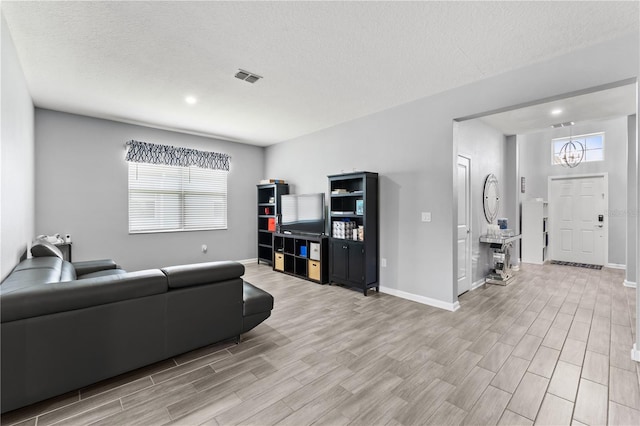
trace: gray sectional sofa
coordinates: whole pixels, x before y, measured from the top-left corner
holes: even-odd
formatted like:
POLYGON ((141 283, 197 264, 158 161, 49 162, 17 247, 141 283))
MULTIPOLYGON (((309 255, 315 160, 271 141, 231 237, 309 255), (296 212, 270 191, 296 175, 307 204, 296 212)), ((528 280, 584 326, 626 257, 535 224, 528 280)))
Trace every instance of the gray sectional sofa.
POLYGON ((0 285, 1 393, 1 411, 5 412, 86 386, 104 379, 219 341, 236 338, 268 318, 273 307, 272 295, 243 281, 244 266, 236 262, 226 261, 177 266, 127 273, 110 260, 67 263, 48 249, 43 252, 31 250, 40 256, 22 261, 0 285))

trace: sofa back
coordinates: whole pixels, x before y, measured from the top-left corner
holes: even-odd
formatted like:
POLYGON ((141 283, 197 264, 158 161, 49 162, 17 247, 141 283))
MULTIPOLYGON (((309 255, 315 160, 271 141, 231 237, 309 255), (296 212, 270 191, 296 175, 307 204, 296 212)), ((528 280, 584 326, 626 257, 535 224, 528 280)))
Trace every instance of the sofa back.
POLYGON ((75 269, 72 264, 54 256, 36 257, 24 260, 15 267, 11 274, 7 276, 0 286, 0 296, 11 292, 20 291, 24 288, 62 281, 70 281, 76 279, 75 269))
POLYGON ((1 322, 5 322, 34 317, 55 313, 71 311, 95 306, 164 293, 168 290, 166 278, 160 270, 148 270, 146 271, 132 272, 111 276, 107 276, 63 282, 52 282, 27 286, 1 295, 1 322))

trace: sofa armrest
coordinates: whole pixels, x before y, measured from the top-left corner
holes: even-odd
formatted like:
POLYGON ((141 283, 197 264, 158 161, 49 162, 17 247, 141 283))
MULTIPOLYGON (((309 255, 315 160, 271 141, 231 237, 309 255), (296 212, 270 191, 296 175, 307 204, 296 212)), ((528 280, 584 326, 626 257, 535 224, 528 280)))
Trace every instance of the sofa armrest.
POLYGON ((158 294, 167 293, 167 281, 165 275, 157 269, 142 271, 132 272, 111 276, 100 277, 28 287, 6 294, 2 294, 0 298, 1 312, 1 322, 6 322, 75 310, 158 294))
POLYGON ((174 266, 161 268, 162 272, 166 275, 169 288, 179 288, 213 283, 241 277, 245 270, 244 265, 233 261, 220 261, 213 262, 174 266))
POLYGON ((101 260, 94 260, 88 261, 72 262, 73 267, 74 267, 76 272, 76 276, 81 277, 79 276, 99 271, 111 269, 115 269, 119 266, 111 259, 103 259, 101 260))

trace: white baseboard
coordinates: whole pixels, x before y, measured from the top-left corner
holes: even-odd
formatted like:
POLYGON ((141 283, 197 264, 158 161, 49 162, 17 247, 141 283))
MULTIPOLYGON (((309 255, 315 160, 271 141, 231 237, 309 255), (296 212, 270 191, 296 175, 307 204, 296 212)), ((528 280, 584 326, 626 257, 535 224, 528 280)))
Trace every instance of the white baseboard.
POLYGON ((625 270, 627 265, 623 264, 607 263, 605 266, 605 267, 613 269, 620 269, 625 270))
POLYGON ((256 258, 252 258, 250 259, 236 260, 236 262, 246 265, 247 264, 253 263, 257 263, 258 259, 256 258))
POLYGON ((446 310, 453 312, 459 309, 460 305, 458 301, 451 303, 444 302, 439 300, 417 295, 399 290, 382 286, 380 286, 380 292, 384 293, 405 299, 417 302, 423 304, 446 310))
POLYGON ((631 350, 631 359, 635 361, 640 362, 640 351, 637 346, 637 344, 634 344, 632 349, 631 350))
POLYGON ((625 279, 623 283, 624 286, 626 287, 633 288, 637 288, 637 284, 636 282, 632 282, 625 279))
POLYGON ((476 289, 485 284, 485 278, 483 278, 473 283, 472 284, 470 290, 472 291, 476 289))

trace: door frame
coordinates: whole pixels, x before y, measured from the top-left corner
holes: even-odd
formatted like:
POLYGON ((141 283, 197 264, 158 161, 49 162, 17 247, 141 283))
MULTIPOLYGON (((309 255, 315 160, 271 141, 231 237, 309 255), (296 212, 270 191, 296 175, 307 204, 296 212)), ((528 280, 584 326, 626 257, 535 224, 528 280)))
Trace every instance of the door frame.
MULTIPOLYGON (((466 209, 467 225, 468 229, 467 236, 467 264, 464 266, 467 272, 469 283, 469 289, 466 291, 470 291, 474 289, 473 274, 473 262, 472 257, 473 249, 472 245, 473 227, 473 220, 471 216, 472 208, 472 193, 471 180, 472 159, 470 155, 458 153, 456 159, 456 169, 457 171, 458 161, 462 158, 468 162, 467 173, 467 186, 466 209)), ((456 297, 461 296, 458 288, 459 281, 456 277, 456 297)), ((456 264, 459 257, 456 250, 456 264)), ((457 204, 457 210, 461 207, 457 204)), ((457 191, 461 191, 459 187, 457 191)))
MULTIPOLYGON (((554 181, 557 181, 571 179, 596 178, 602 177, 604 180, 604 186, 605 194, 604 198, 605 202, 605 218, 603 226, 604 237, 604 259, 603 266, 607 266, 609 263, 608 251, 609 241, 609 219, 607 213, 609 209, 609 197, 608 176, 608 172, 601 172, 597 173, 578 174, 564 175, 556 175, 548 177, 547 198, 550 203, 551 197, 551 186, 554 181)), ((549 259, 553 261, 554 254, 552 249, 553 245, 549 245, 549 259)), ((549 220, 552 221, 551 212, 551 202, 549 205, 549 220)))

